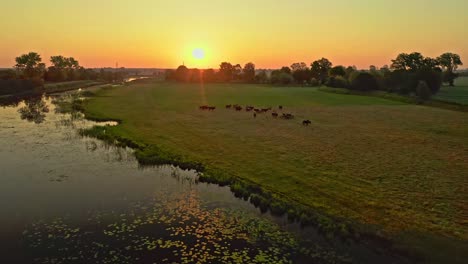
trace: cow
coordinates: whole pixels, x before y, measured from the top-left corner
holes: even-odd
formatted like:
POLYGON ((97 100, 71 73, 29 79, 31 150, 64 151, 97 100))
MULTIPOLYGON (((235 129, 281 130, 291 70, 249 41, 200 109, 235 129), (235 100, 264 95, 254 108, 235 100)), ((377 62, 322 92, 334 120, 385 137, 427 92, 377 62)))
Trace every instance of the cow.
POLYGON ((226 105, 226 109, 228 109, 232 108, 232 105, 230 104, 228 105, 226 105))
POLYGON ((236 106, 235 109, 237 111, 241 111, 243 108, 240 106, 236 106))
POLYGON ((283 106, 281 105, 279 105, 279 109, 282 110, 283 108, 283 106))
POLYGON ((309 120, 303 120, 302 124, 305 126, 307 126, 311 124, 311 121, 309 120))
POLYGON ((275 119, 276 118, 278 117, 278 113, 274 112, 273 111, 272 115, 275 119))
POLYGON ((289 113, 283 113, 282 116, 283 119, 293 119, 294 117, 295 116, 289 113))
POLYGON ((254 111, 253 116, 255 119, 257 116, 257 115, 254 111))
POLYGON ((207 108, 209 109, 208 110, 212 111, 216 109, 216 107, 215 106, 211 106, 207 108))

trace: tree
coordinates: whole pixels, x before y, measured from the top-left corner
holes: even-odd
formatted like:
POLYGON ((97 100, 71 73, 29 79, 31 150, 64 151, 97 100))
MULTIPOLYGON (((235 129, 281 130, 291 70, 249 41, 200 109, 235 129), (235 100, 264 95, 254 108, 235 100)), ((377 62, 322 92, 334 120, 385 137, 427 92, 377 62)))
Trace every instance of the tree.
POLYGON ((378 90, 379 88, 378 82, 376 78, 371 74, 367 72, 359 72, 355 78, 353 79, 350 87, 354 90, 365 91, 374 90, 378 90))
POLYGON ((319 80, 323 84, 325 83, 328 77, 328 73, 332 66, 332 64, 328 59, 324 58, 322 58, 322 59, 314 61, 311 65, 311 76, 319 80))
POLYGON ((243 78, 245 82, 254 82, 255 80, 255 66, 253 63, 249 62, 250 63, 245 64, 243 71, 243 78))
POLYGON ((268 81, 268 76, 266 72, 267 71, 261 70, 263 71, 259 71, 258 73, 255 77, 255 81, 258 83, 267 83, 268 81))
POLYGON ((176 70, 175 75, 175 79, 180 82, 188 82, 190 79, 189 73, 189 69, 184 65, 180 65, 176 70))
POLYGON ((437 58, 437 59, 440 64, 440 65, 445 72, 444 75, 444 81, 449 83, 450 86, 454 86, 454 80, 458 77, 456 73, 454 72, 457 70, 458 66, 463 65, 463 64, 459 55, 458 54, 450 53, 449 52, 443 54, 437 58))
POLYGON ((290 69, 287 67, 283 67, 282 70, 275 70, 271 73, 271 77, 270 80, 272 84, 285 85, 289 84, 293 82, 293 78, 291 74, 286 72, 285 69, 290 69))
POLYGON ((336 66, 332 68, 331 68, 329 72, 330 76, 342 76, 342 77, 346 76, 346 70, 344 66, 339 65, 337 66, 336 66))
POLYGON ((214 70, 212 69, 207 69, 202 71, 202 80, 205 82, 215 82, 216 80, 216 74, 214 70))
POLYGON ((292 71, 292 75, 296 83, 301 84, 303 84, 309 81, 310 79, 310 72, 308 68, 306 63, 302 62, 298 63, 293 63, 291 66, 292 71))
POLYGON ((417 52, 414 52, 410 54, 404 53, 399 54, 395 60, 392 60, 392 63, 391 68, 395 70, 402 70, 415 71, 422 68, 425 64, 424 62, 424 58, 421 53, 417 52))
POLYGON ((242 78, 242 70, 243 70, 240 64, 237 64, 233 66, 233 79, 236 80, 241 80, 242 78))
POLYGON ((25 78, 30 79, 36 78, 41 79, 43 74, 45 70, 45 64, 40 62, 42 61, 42 60, 39 54, 35 52, 29 52, 28 54, 24 54, 20 56, 15 59, 16 63, 15 68, 16 66, 17 71, 25 77, 25 78))
POLYGON ((232 64, 227 62, 222 62, 220 65, 219 73, 220 81, 227 82, 231 81, 233 78, 233 76, 234 68, 232 64))
POLYGON ((285 66, 284 66, 279 70, 282 72, 289 74, 291 74, 291 69, 289 67, 285 66))

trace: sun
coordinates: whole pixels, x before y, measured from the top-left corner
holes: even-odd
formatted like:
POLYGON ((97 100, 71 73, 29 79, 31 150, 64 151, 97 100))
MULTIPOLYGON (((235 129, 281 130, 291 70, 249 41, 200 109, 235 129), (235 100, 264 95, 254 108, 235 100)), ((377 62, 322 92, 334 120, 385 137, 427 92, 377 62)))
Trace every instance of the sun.
POLYGON ((194 58, 198 60, 201 60, 205 58, 205 54, 204 50, 200 48, 195 48, 197 49, 194 49, 192 53, 193 57, 194 58))

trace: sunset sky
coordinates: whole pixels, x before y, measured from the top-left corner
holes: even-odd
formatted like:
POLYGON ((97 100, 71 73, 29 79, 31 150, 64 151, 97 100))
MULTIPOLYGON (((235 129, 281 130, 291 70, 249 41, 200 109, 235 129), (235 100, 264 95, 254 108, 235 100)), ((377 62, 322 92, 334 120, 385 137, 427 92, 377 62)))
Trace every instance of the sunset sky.
POLYGON ((372 64, 379 66, 386 64, 400 52, 420 51, 427 56, 437 56, 446 51, 456 52, 468 65, 468 0, 462 0, 313 0, 238 0, 234 1, 214 0, 132 0, 72 0, 16 0, 2 2, 0 21, 2 28, 0 43, 0 67, 12 67, 16 56, 29 51, 39 52, 47 63, 50 55, 74 56, 85 67, 115 66, 116 62, 125 67, 149 67, 174 68, 183 62, 190 67, 216 67, 223 61, 243 64, 252 61, 260 68, 274 68, 303 61, 309 64, 314 60, 323 57, 330 59, 334 64, 355 65, 363 69, 372 64), (204 51, 204 59, 195 58, 192 53, 196 49, 204 51))

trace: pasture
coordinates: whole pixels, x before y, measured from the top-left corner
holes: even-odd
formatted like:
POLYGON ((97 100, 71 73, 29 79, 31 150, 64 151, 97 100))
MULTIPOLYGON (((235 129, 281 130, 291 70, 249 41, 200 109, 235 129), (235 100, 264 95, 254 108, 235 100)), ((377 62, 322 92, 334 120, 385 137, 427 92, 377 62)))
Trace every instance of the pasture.
POLYGON ((465 105, 468 105, 468 77, 460 77, 456 79, 455 83, 455 87, 443 86, 439 92, 433 97, 437 99, 444 101, 453 102, 465 105))
POLYGON ((436 254, 447 254, 444 250, 458 251, 459 241, 468 239, 467 225, 468 183, 468 117, 467 113, 402 103, 381 98, 321 92, 315 88, 285 87, 239 84, 180 84, 155 82, 103 89, 86 104, 87 117, 98 119, 117 119, 122 121, 121 125, 107 129, 108 133, 158 147, 202 163, 207 166, 255 183, 277 195, 303 204, 332 216, 345 218, 379 228, 382 232, 418 248, 422 242, 440 250, 436 254), (279 113, 291 113, 296 117, 290 120, 272 117, 271 112, 257 114, 256 118, 249 112, 224 108, 229 104, 250 105, 263 108, 271 107, 279 113), (198 108, 203 105, 217 106, 215 110, 206 112, 198 108), (303 120, 311 120, 310 126, 302 126, 303 120), (409 233, 416 235, 408 242, 409 233), (277 109, 280 104, 284 110, 277 109))

